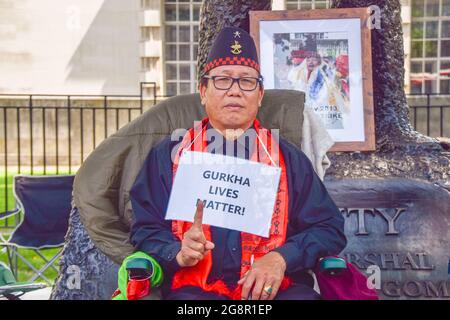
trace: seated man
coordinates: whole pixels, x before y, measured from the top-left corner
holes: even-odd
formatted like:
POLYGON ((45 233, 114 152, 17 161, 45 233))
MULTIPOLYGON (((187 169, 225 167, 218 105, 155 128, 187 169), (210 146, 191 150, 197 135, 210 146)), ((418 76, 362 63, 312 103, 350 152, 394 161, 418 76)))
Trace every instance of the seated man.
POLYGON ((308 270, 313 268, 320 257, 337 254, 345 247, 344 219, 323 185, 306 156, 297 148, 280 137, 277 142, 262 146, 269 157, 253 157, 262 153, 260 134, 268 131, 261 127, 256 117, 264 92, 254 41, 247 32, 238 28, 224 28, 217 37, 208 57, 200 85, 201 99, 208 117, 195 127, 190 129, 181 141, 169 137, 157 144, 150 152, 130 192, 134 216, 130 239, 135 249, 152 255, 161 265, 165 275, 162 287, 163 299, 319 299, 319 295, 313 289, 313 280, 308 270), (178 160, 181 150, 189 148, 194 151, 220 153, 268 164, 274 159, 282 170, 269 238, 264 238, 246 233, 213 226, 202 225, 203 204, 199 201, 193 223, 164 220, 178 160), (205 133, 194 136, 194 132, 205 133))

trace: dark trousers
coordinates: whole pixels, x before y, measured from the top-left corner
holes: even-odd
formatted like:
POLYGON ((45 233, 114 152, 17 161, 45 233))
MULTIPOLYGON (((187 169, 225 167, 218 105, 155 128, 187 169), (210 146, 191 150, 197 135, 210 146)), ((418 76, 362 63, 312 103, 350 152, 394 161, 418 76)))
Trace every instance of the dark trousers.
MULTIPOLYGON (((172 300, 228 300, 228 298, 224 296, 209 292, 205 292, 201 289, 197 287, 191 286, 186 286, 170 292, 163 299, 172 300)), ((320 295, 312 288, 306 285, 293 283, 288 289, 284 290, 280 290, 274 300, 321 300, 320 295)))

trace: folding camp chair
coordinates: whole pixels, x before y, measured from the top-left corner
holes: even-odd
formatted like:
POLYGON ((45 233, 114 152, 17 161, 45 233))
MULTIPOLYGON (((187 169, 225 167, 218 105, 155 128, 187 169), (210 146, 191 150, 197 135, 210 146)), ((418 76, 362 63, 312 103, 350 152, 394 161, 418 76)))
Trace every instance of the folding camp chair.
POLYGON ((45 284, 38 283, 24 282, 20 282, 22 283, 17 282, 13 274, 9 268, 4 264, 0 261, 0 298, 4 297, 9 300, 16 300, 20 299, 19 297, 26 293, 40 289, 47 287, 45 284))
POLYGON ((18 257, 35 273, 29 281, 33 282, 40 277, 51 286, 53 282, 47 278, 44 273, 47 269, 52 268, 56 271, 58 271, 53 263, 61 256, 62 248, 50 259, 46 258, 41 251, 48 248, 55 248, 62 247, 67 230, 69 217, 71 206, 72 188, 74 177, 73 175, 61 176, 34 176, 16 175, 13 181, 13 189, 16 205, 16 209, 3 216, 9 217, 13 214, 22 214, 22 218, 19 224, 13 231, 9 239, 0 239, 0 246, 6 247, 9 263, 14 275, 17 277, 18 270, 17 263, 18 257), (37 256, 44 260, 44 266, 38 269, 19 252, 19 248, 30 250, 34 251, 37 256))
MULTIPOLYGON (((16 259, 16 263, 14 263, 11 259, 13 258, 11 254, 10 255, 9 247, 5 245, 9 242, 7 241, 2 232, 0 232, 0 247, 4 247, 3 251, 4 250, 8 251, 7 252, 8 261, 10 266, 17 265, 17 257, 15 257, 16 259)), ((7 211, 0 213, 0 220, 4 219, 8 219, 10 217, 15 216, 17 224, 20 219, 20 209, 16 207, 13 210, 7 211)))

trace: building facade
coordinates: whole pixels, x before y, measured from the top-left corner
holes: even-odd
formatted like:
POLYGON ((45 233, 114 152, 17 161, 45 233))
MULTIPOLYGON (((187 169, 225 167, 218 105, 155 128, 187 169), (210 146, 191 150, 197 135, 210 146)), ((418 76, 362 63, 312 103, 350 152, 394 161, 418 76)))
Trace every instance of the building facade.
POLYGON ((431 93, 450 94, 450 0, 413 0, 406 3, 410 7, 409 24, 410 34, 410 39, 404 39, 411 45, 408 57, 409 67, 409 91, 412 93, 431 93))

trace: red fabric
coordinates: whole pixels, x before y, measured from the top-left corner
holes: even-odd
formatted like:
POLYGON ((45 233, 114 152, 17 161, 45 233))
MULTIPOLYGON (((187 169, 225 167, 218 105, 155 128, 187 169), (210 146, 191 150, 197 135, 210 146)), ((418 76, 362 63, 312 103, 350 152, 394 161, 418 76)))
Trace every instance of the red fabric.
POLYGON ((337 71, 341 73, 342 77, 346 77, 348 76, 349 68, 349 62, 348 55, 341 55, 336 58, 336 67, 337 71))
POLYGON ((138 300, 150 294, 151 287, 150 286, 150 279, 131 279, 128 281, 126 295, 128 300, 138 300))
POLYGON ((111 299, 112 297, 112 299, 119 295, 120 293, 121 295, 121 293, 120 289, 116 289, 112 295, 111 299))
MULTIPOLYGON (((272 158, 282 169, 279 187, 277 194, 272 221, 269 238, 265 238, 243 232, 241 233, 242 249, 241 268, 240 272, 241 278, 248 271, 251 265, 251 258, 253 255, 255 261, 273 249, 284 244, 286 237, 286 233, 288 221, 288 189, 285 164, 283 156, 279 150, 278 146, 268 130, 261 127, 259 121, 255 120, 254 124, 257 134, 263 142, 272 158)), ((212 267, 212 257, 211 252, 196 265, 192 267, 183 268, 175 274, 172 284, 172 289, 176 289, 184 286, 196 286, 201 288, 207 292, 214 292, 236 300, 240 300, 242 287, 230 288, 222 281, 218 280, 212 283, 207 283, 207 279, 212 267)), ((188 131, 180 145, 173 166, 173 177, 175 177, 181 152, 192 143, 191 150, 205 152, 207 147, 206 130, 208 118, 204 118, 201 123, 188 131), (198 138, 192 142, 197 136, 198 138)), ((256 141, 256 147, 250 160, 271 165, 273 165, 262 147, 259 146, 259 139, 255 137, 256 141)), ((172 223, 172 232, 182 241, 183 234, 191 227, 192 223, 188 222, 174 220, 172 223)), ((207 240, 211 242, 211 233, 209 225, 203 225, 203 231, 207 240)), ((290 281, 286 276, 282 282, 280 290, 286 289, 290 285, 290 281)))
POLYGON ((376 289, 368 289, 366 276, 359 271, 355 266, 347 262, 347 268, 337 275, 330 275, 320 271, 318 267, 316 268, 315 273, 322 298, 325 300, 378 300, 378 295, 376 289))

